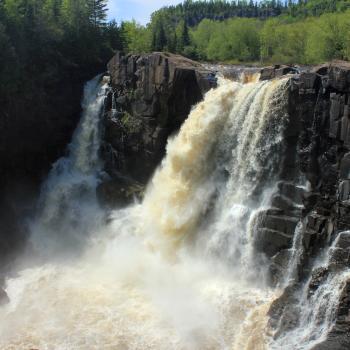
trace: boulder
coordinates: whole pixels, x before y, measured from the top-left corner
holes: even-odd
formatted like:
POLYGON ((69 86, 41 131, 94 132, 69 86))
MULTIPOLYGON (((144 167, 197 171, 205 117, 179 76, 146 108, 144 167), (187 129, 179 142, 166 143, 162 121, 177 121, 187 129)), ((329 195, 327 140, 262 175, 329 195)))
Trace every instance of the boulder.
POLYGON ((349 90, 350 84, 350 63, 345 61, 334 61, 330 64, 329 69, 329 81, 330 87, 336 90, 348 92, 350 89, 349 90))
POLYGON ((287 74, 294 74, 298 72, 296 68, 291 66, 281 65, 274 65, 276 66, 264 67, 260 72, 260 80, 269 80, 271 79, 280 77, 287 74))

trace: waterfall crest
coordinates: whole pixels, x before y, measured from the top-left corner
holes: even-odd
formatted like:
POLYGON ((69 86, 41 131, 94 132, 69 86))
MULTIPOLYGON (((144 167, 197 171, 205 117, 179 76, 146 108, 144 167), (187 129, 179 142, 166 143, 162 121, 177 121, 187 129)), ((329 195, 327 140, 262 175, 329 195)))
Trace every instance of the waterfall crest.
POLYGON ((96 78, 86 88, 83 116, 69 148, 69 155, 56 163, 43 188, 38 216, 32 226, 34 246, 51 254, 74 246, 82 235, 89 243, 75 261, 50 261, 39 266, 19 271, 17 277, 8 279, 6 289, 11 302, 0 309, 0 349, 116 349, 203 350, 207 349, 262 350, 273 348, 266 332, 270 305, 281 292, 264 284, 265 261, 254 251, 255 229, 257 214, 268 206, 273 187, 278 178, 283 148, 283 133, 288 120, 286 111, 288 78, 260 82, 249 78, 247 85, 220 79, 218 88, 207 93, 203 102, 194 107, 178 134, 168 141, 167 154, 148 187, 143 202, 112 212, 109 224, 102 220, 95 193, 102 167, 99 157, 100 139, 100 116, 108 86, 96 78))

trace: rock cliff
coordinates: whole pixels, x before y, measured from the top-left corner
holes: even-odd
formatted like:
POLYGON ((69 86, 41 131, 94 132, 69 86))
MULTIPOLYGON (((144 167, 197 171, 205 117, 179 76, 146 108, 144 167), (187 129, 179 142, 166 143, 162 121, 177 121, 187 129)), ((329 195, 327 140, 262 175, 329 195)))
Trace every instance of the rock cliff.
POLYGON ((105 122, 105 132, 103 152, 105 163, 105 169, 109 176, 109 181, 104 182, 99 189, 99 194, 105 204, 118 205, 132 199, 133 195, 138 195, 165 154, 165 148, 168 137, 178 129, 187 117, 192 106, 203 98, 203 94, 216 84, 215 76, 210 70, 198 63, 174 54, 156 53, 141 56, 137 55, 122 56, 119 52, 108 64, 108 70, 110 75, 113 92, 109 97, 105 122))
MULTIPOLYGON (((281 171, 281 182, 272 200, 272 207, 263 217, 260 233, 258 248, 270 258, 272 283, 281 283, 287 272, 287 261, 286 257, 290 257, 292 247, 299 250, 300 255, 296 262, 296 272, 281 298, 277 300, 270 311, 272 327, 279 327, 279 333, 292 328, 299 322, 296 310, 298 306, 298 292, 304 283, 310 297, 316 293, 326 279, 341 273, 350 267, 350 151, 349 98, 350 94, 350 63, 339 61, 317 67, 313 67, 304 72, 291 76, 289 99, 289 109, 290 123, 286 133, 286 156, 281 171), (327 268, 315 268, 317 259, 321 259, 323 253, 329 261, 327 268)), ((349 299, 349 281, 344 286, 336 313, 337 321, 327 340, 315 346, 313 350, 330 349, 348 349, 350 345, 349 331, 350 327, 349 299)), ((280 69, 274 71, 270 69, 270 76, 278 76, 280 69)))
MULTIPOLYGON (((272 197, 270 209, 261 212, 256 233, 256 250, 264 255, 270 262, 270 282, 282 286, 288 273, 293 248, 299 250, 300 254, 295 262, 296 272, 282 296, 274 304, 270 311, 271 321, 269 325, 279 333, 293 328, 298 322, 296 310, 301 285, 307 284, 310 295, 317 292, 325 278, 341 272, 350 265, 350 240, 345 232, 350 229, 350 126, 349 122, 350 64, 345 62, 334 62, 317 67, 308 67, 301 69, 285 66, 266 67, 261 72, 261 80, 277 78, 288 74, 290 81, 288 103, 289 123, 284 136, 285 154, 280 173, 280 180, 272 197), (332 264, 323 272, 313 268, 315 259, 330 250, 332 264), (336 240, 340 240, 334 248, 328 249, 336 240)), ((105 120, 106 130, 103 151, 109 180, 102 184, 99 191, 102 201, 112 206, 121 205, 139 193, 164 155, 167 138, 181 126, 192 106, 202 98, 204 93, 216 83, 214 77, 215 66, 205 66, 178 56, 159 53, 142 56, 132 55, 126 56, 116 55, 108 64, 114 93, 109 98, 105 120)), ((348 332, 350 322, 349 307, 349 282, 344 288, 336 314, 337 322, 327 340, 313 349, 346 349, 350 347, 348 332)), ((230 70, 230 77, 236 76, 230 70)))
MULTIPOLYGON (((301 70, 286 66, 266 67, 261 72, 261 80, 277 78, 287 74, 290 80, 288 96, 289 123, 284 136, 284 160, 281 165, 280 178, 270 203, 270 208, 260 213, 258 223, 255 248, 268 260, 270 284, 287 286, 283 295, 275 301, 269 312, 271 318, 270 326, 277 334, 293 328, 297 323, 298 293, 302 285, 306 285, 308 296, 316 294, 324 280, 340 273, 350 265, 350 64, 341 61, 301 70), (291 279, 285 283, 293 247, 301 253, 295 261, 296 270, 291 279), (315 261, 323 252, 328 252, 329 263, 326 268, 315 268, 315 261)), ((102 204, 112 207, 121 206, 142 195, 144 187, 164 155, 168 137, 178 130, 194 104, 200 101, 208 90, 216 85, 215 67, 207 66, 173 54, 159 53, 144 55, 124 55, 117 53, 107 65, 112 89, 107 98, 104 116, 104 129, 102 153, 106 175, 97 192, 102 204)), ((18 117, 26 112, 23 106, 11 117, 4 114, 0 120, 0 228, 0 256, 6 256, 18 240, 18 219, 22 214, 17 198, 25 202, 24 192, 31 193, 44 177, 53 161, 62 155, 73 131, 80 113, 80 89, 76 84, 61 94, 55 90, 49 116, 45 112, 45 105, 36 106, 22 121, 18 117), (64 103, 66 108, 58 107, 64 103)), ((349 330, 350 326, 350 280, 343 287, 336 313, 336 323, 328 338, 321 344, 315 346, 314 350, 350 348, 349 330)))

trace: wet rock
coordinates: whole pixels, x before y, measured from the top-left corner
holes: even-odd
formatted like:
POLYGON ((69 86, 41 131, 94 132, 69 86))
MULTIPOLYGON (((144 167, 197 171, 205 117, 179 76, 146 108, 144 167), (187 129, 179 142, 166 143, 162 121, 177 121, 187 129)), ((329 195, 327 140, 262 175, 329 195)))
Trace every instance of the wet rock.
POLYGON ((324 267, 320 267, 314 270, 313 270, 311 279, 308 287, 308 291, 309 297, 313 294, 315 293, 315 292, 319 287, 327 278, 329 274, 329 272, 328 268, 324 267))
POLYGON ((291 200, 295 203, 299 205, 303 204, 302 203, 302 199, 305 191, 303 188, 297 186, 292 183, 284 182, 279 182, 278 187, 280 193, 291 200))
POLYGON ((340 91, 349 91, 350 81, 350 63, 345 61, 333 61, 330 65, 329 71, 329 75, 330 85, 333 89, 340 91))
POLYGON ((315 345, 311 350, 346 350, 350 349, 350 281, 347 282, 344 287, 340 298, 338 307, 336 313, 336 318, 335 323, 328 335, 327 339, 319 344, 315 345))
POLYGON ((287 331, 293 329, 298 323, 298 315, 299 311, 296 305, 297 305, 298 299, 297 292, 300 286, 297 284, 292 284, 284 289, 282 295, 273 302, 268 312, 269 320, 268 326, 276 331, 274 335, 275 338, 287 331))
POLYGON ((98 186, 97 191, 97 196, 100 203, 104 206, 111 208, 120 208, 125 206, 132 202, 139 201, 143 198, 145 187, 139 183, 133 181, 133 180, 125 178, 121 176, 115 177, 116 178, 104 181, 98 186))
POLYGON ((340 168, 339 173, 341 179, 350 179, 350 153, 346 153, 341 160, 340 164, 340 168))
POLYGON ((330 269, 335 270, 345 268, 350 265, 350 231, 346 231, 338 234, 336 238, 335 245, 329 251, 329 265, 330 269))
MULTIPOLYGON (((178 55, 163 53, 156 53, 144 55, 124 55, 117 53, 108 64, 108 70, 111 76, 112 88, 118 114, 106 113, 104 143, 102 152, 105 163, 105 169, 111 179, 108 183, 100 187, 101 200, 106 194, 106 203, 125 203, 127 198, 133 198, 129 194, 128 186, 118 185, 118 179, 119 175, 143 186, 146 184, 165 154, 165 148, 169 136, 177 131, 187 117, 193 105, 199 102, 207 91, 216 85, 216 79, 212 72, 199 63, 178 55), (117 189, 113 191, 106 188, 112 189, 112 183, 116 184, 117 189), (111 197, 116 197, 114 201, 111 197)), ((106 110, 111 109, 112 102, 111 98, 106 110)))
POLYGON ((282 215, 277 211, 270 210, 265 212, 260 213, 261 218, 260 218, 257 230, 257 233, 255 241, 255 247, 258 251, 262 252, 268 256, 272 257, 280 251, 291 247, 292 242, 296 226, 298 222, 298 218, 282 215))
POLYGON ((317 88, 320 84, 320 78, 317 74, 306 72, 304 72, 300 74, 298 84, 299 90, 298 88, 299 94, 313 94, 315 93, 317 88))
POLYGON ((297 69, 295 67, 282 65, 274 65, 276 66, 265 67, 261 70, 260 75, 260 80, 269 80, 275 78, 280 77, 287 74, 293 74, 297 73, 297 69))
POLYGON ((282 209, 284 214, 292 214, 295 216, 300 216, 301 214, 301 207, 299 206, 294 202, 290 199, 282 195, 278 194, 277 194, 272 197, 271 204, 274 208, 275 207, 282 209))
POLYGON ((271 285, 275 286, 281 281, 282 281, 285 274, 286 273, 291 255, 291 250, 289 249, 285 249, 281 250, 277 253, 271 258, 271 263, 269 267, 269 281, 271 285))
POLYGON ((345 201, 349 200, 350 196, 350 180, 343 180, 345 181, 341 181, 339 185, 338 197, 340 201, 345 201))
POLYGON ((271 230, 278 231, 282 232, 285 236, 290 238, 294 235, 295 229, 296 226, 299 221, 299 219, 294 217, 278 215, 266 215, 263 220, 262 225, 263 227, 271 230))

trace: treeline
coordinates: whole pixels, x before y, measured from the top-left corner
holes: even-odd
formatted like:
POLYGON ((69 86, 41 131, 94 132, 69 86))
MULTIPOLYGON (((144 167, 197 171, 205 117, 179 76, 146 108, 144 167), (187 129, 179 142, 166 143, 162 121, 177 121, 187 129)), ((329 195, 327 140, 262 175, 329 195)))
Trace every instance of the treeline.
POLYGON ((290 0, 288 0, 287 8, 283 12, 289 16, 301 18, 311 16, 319 16, 325 13, 339 12, 343 12, 350 8, 350 4, 348 0, 306 0, 294 2, 290 0))
POLYGON ((107 0, 0 0, 0 98, 2 102, 8 96, 30 93, 35 90, 39 95, 41 91, 59 83, 64 75, 74 78, 74 74, 89 75, 105 66, 106 61, 110 58, 115 50, 123 48, 121 30, 115 22, 106 23, 107 0))
POLYGON ((146 26, 141 26, 133 21, 123 25, 128 27, 125 43, 126 49, 131 52, 167 51, 181 54, 197 60, 238 62, 284 63, 316 63, 332 59, 350 59, 350 17, 349 2, 345 0, 301 0, 297 2, 290 1, 285 3, 272 1, 256 3, 251 2, 203 1, 188 1, 176 6, 166 7, 154 13, 150 23, 146 26))
POLYGON ((305 19, 294 21, 281 17, 269 19, 263 22, 255 19, 233 19, 222 22, 216 22, 208 20, 202 21, 191 33, 191 39, 192 51, 198 59, 213 61, 251 62, 272 63, 290 63, 313 64, 335 59, 350 60, 350 10, 342 13, 325 14, 319 17, 309 17, 305 19))
POLYGON ((191 0, 186 0, 182 3, 174 6, 167 6, 153 13, 152 18, 152 22, 156 22, 161 18, 165 21, 172 22, 175 24, 184 19, 190 27, 198 25, 203 19, 209 19, 221 21, 234 17, 259 18, 265 18, 278 16, 288 8, 288 4, 279 0, 251 1, 240 0, 236 1, 216 0, 211 0, 207 1, 199 0, 195 1, 191 0))

